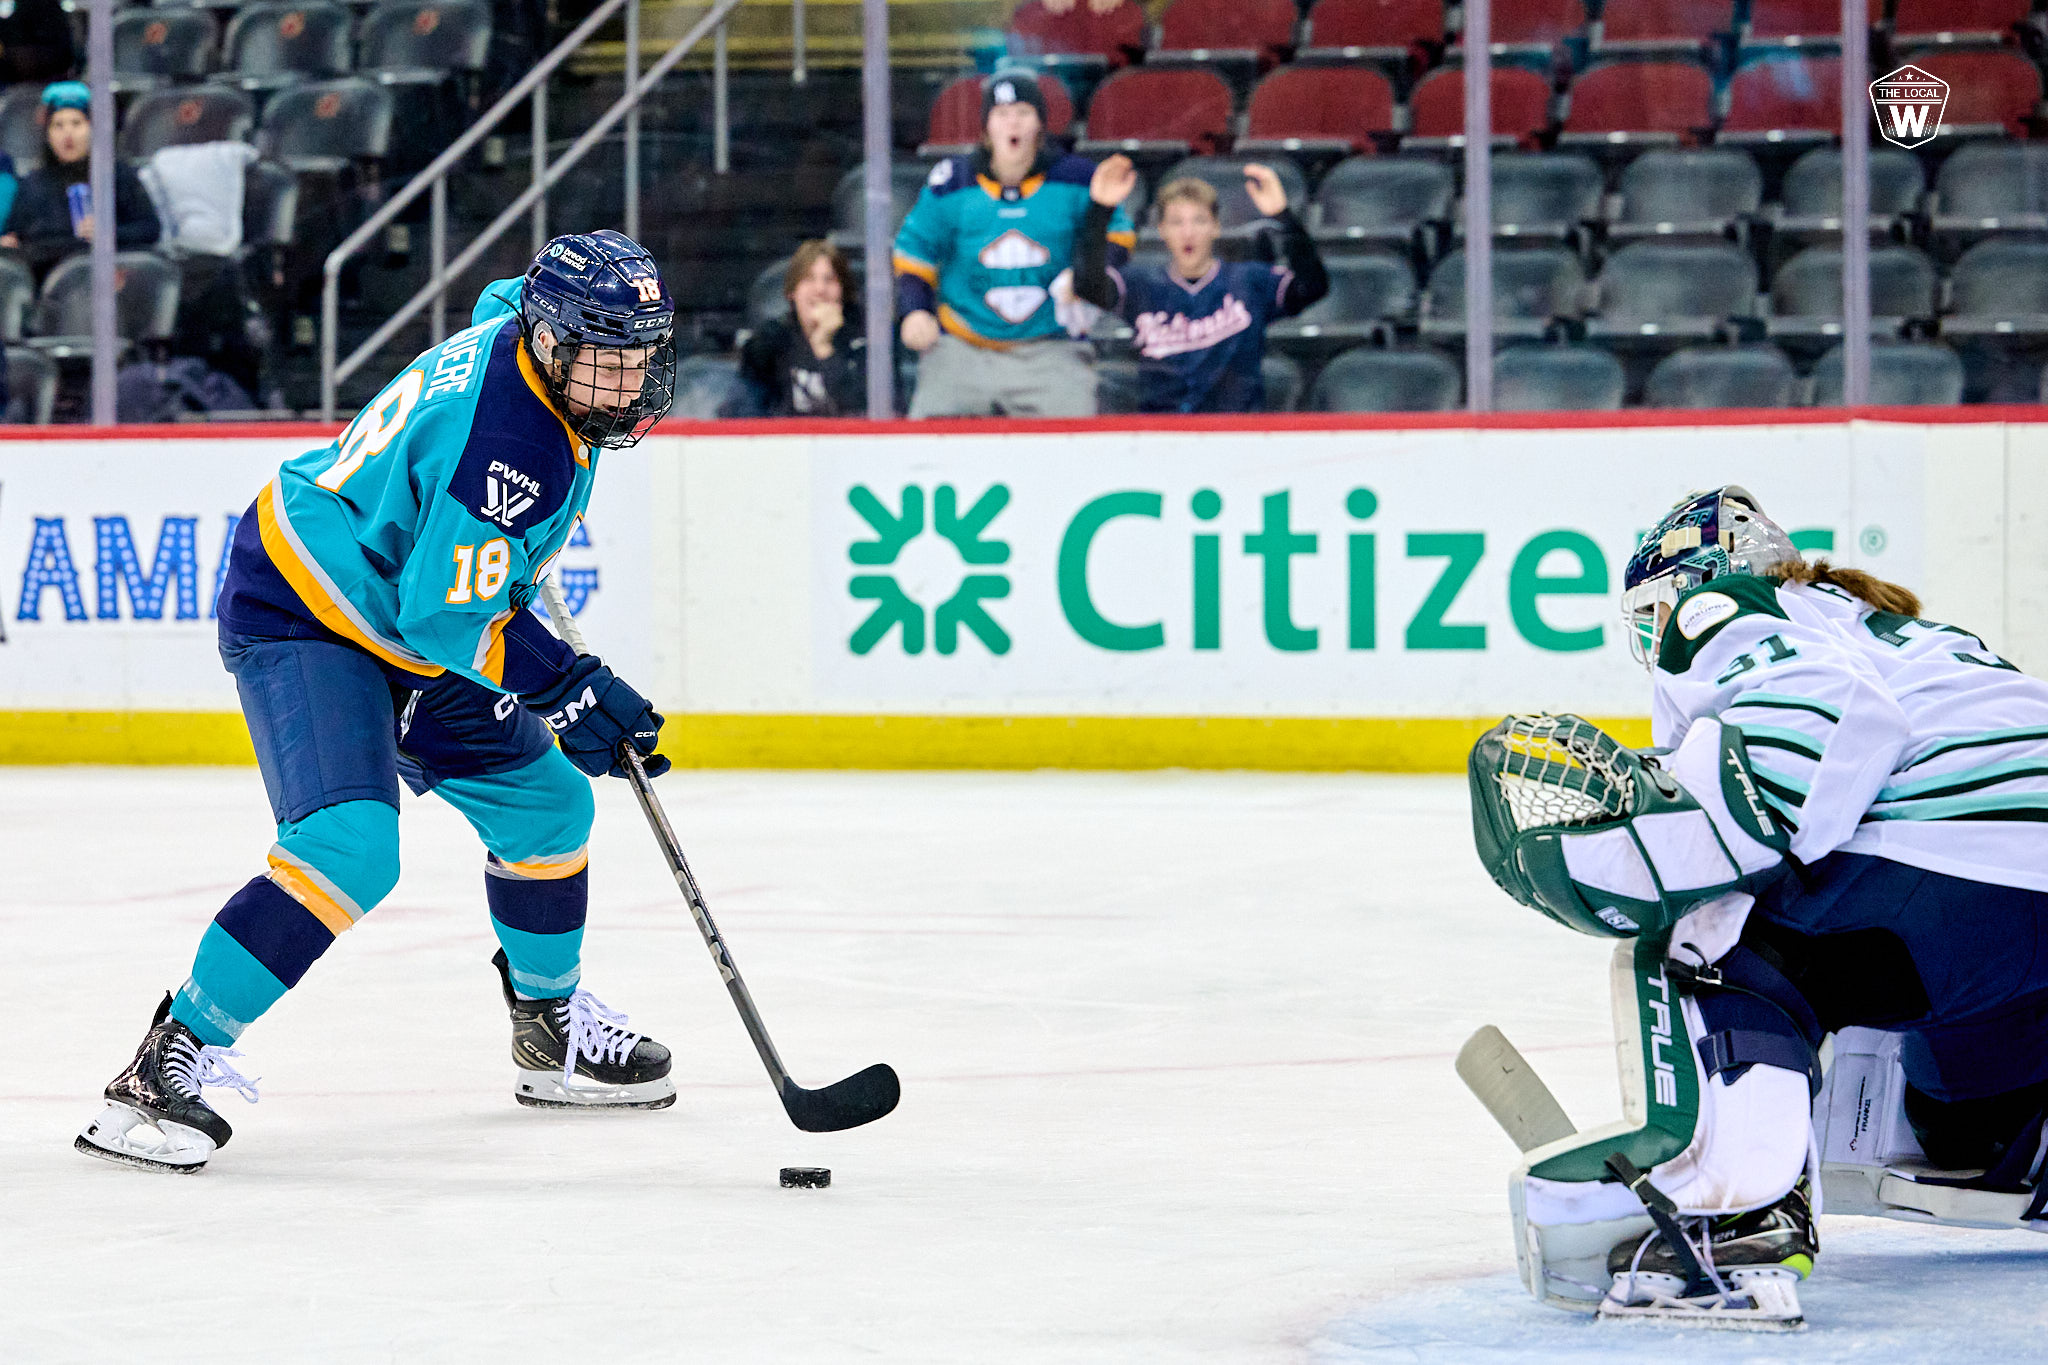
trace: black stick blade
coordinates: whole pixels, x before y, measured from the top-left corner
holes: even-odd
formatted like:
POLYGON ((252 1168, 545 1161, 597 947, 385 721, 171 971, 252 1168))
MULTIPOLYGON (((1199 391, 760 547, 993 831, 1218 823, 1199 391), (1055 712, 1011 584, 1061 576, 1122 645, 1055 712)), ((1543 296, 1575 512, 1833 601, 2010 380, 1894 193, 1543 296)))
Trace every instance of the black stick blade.
POLYGON ((799 1129, 809 1132, 832 1132, 858 1127, 887 1116, 898 1104, 901 1091, 898 1076, 888 1064, 878 1064, 821 1089, 807 1090, 786 1078, 780 1095, 791 1120, 799 1129))

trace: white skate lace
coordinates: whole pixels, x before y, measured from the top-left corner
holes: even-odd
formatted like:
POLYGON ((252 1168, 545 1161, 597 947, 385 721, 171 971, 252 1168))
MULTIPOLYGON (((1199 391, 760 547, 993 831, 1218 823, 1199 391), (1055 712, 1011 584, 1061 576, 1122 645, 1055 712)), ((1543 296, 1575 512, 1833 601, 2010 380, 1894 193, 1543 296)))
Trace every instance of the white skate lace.
POLYGON ((247 1078, 234 1069, 225 1059, 244 1056, 238 1050, 212 1046, 195 1046, 189 1038, 177 1037, 172 1039, 167 1049, 164 1067, 165 1074, 203 1102, 202 1089, 206 1087, 233 1089, 248 1103, 256 1103, 259 1098, 257 1084, 260 1078, 247 1078))
POLYGON ((624 1063, 643 1036, 628 1030, 629 1016, 611 1010, 588 991, 578 989, 564 1005, 567 1027, 564 1085, 571 1083, 579 1054, 599 1063, 611 1061, 624 1063))
MULTIPOLYGON (((1723 1278, 1713 1259, 1710 1218, 1679 1218, 1679 1227, 1717 1292, 1719 1305, 1729 1305, 1737 1296, 1723 1278), (1697 1229, 1699 1241, 1694 1245, 1688 1229, 1697 1229)), ((1655 1229, 1641 1239, 1626 1274, 1627 1297, 1632 1300, 1641 1295, 1660 1305, 1679 1306, 1688 1302, 1680 1296, 1671 1294, 1654 1285, 1639 1280, 1641 1262, 1648 1250, 1661 1236, 1655 1229)), ((1617 1277, 1617 1288, 1622 1277, 1617 1277)))

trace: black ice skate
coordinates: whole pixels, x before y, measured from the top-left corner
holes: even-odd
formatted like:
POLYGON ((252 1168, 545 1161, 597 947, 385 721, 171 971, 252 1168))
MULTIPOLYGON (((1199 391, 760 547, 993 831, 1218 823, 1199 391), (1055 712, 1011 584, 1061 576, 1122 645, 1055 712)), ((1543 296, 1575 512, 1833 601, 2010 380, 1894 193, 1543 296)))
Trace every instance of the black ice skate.
POLYGON ((517 1068, 515 1098, 523 1105, 554 1108, 665 1108, 675 1101, 675 1088, 670 1078, 671 1056, 666 1046, 626 1029, 627 1016, 613 1013, 587 991, 578 990, 572 996, 533 1000, 520 999, 512 988, 507 957, 501 949, 493 958, 513 1024, 512 1055, 517 1068))
POLYGON ((1818 1249, 1809 1182, 1804 1176, 1791 1192, 1774 1204, 1745 1213, 1707 1218, 1685 1217, 1674 1220, 1688 1241, 1687 1254, 1676 1249, 1661 1228, 1623 1242, 1610 1250, 1607 1267, 1615 1282, 1600 1310, 1602 1316, 1633 1316, 1770 1330, 1794 1329, 1803 1322, 1795 1285, 1811 1274, 1818 1249))
POLYGON ((171 996, 166 994, 134 1059, 105 1089, 106 1109, 83 1129, 73 1145, 89 1155, 153 1170, 196 1174, 214 1151, 228 1142, 232 1127, 201 1096, 204 1086, 232 1088, 253 1104, 257 1098, 255 1083, 236 1072, 224 1059, 241 1055, 231 1049, 203 1045, 187 1027, 170 1018, 171 996))

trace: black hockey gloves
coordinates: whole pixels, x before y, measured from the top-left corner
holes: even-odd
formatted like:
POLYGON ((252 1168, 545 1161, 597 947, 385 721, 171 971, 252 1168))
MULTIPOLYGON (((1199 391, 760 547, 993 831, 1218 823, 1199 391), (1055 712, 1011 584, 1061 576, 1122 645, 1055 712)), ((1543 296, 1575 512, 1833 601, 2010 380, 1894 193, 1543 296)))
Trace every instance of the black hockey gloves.
POLYGON ((592 776, 627 776, 627 770, 620 756, 621 742, 628 742, 645 757, 644 770, 650 779, 669 771, 670 760, 654 753, 658 733, 664 721, 647 700, 620 679, 595 656, 582 655, 557 685, 521 699, 555 731, 562 751, 577 768, 592 776))

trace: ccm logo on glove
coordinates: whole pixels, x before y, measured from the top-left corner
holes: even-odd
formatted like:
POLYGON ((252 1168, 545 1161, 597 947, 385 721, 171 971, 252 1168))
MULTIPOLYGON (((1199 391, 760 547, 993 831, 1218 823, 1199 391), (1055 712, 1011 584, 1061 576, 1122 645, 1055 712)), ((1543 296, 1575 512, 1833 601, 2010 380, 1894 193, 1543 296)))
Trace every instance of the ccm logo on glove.
POLYGON ((580 656, 570 670, 554 687, 521 699, 556 733, 563 753, 580 770, 592 776, 627 776, 627 768, 621 756, 621 745, 628 742, 643 758, 643 768, 650 779, 670 770, 670 760, 654 752, 664 718, 641 696, 594 656, 580 656))

